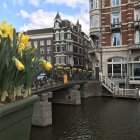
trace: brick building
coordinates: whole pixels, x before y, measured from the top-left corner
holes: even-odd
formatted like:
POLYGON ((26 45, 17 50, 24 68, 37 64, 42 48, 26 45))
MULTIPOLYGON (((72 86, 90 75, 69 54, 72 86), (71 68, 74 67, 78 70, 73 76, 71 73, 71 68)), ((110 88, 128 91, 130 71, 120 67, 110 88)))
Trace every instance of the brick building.
POLYGON ((105 76, 109 78, 117 84, 126 88, 131 87, 135 88, 135 87, 140 85, 140 0, 91 0, 89 1, 90 11, 90 36, 92 40, 93 45, 93 49, 89 52, 93 62, 94 62, 96 66, 98 63, 100 71, 101 72, 103 76, 105 76))

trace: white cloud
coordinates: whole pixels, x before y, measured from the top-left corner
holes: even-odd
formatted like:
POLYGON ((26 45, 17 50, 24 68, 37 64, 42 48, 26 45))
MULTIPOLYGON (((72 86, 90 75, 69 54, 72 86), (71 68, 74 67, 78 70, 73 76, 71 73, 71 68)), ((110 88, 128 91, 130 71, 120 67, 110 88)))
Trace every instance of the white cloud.
POLYGON ((21 12, 16 15, 18 15, 25 19, 25 18, 29 18, 30 16, 30 14, 26 11, 21 9, 20 11, 21 12))
POLYGON ((7 5, 4 1, 3 6, 5 10, 7 7, 7 5))
POLYGON ((63 4, 70 7, 75 8, 80 5, 83 5, 88 6, 88 0, 45 0, 46 3, 50 3, 59 5, 63 4))
POLYGON ((22 6, 24 4, 24 0, 12 0, 12 1, 14 5, 18 4, 22 6))
POLYGON ((29 3, 37 7, 39 6, 39 1, 41 0, 29 0, 29 3))
MULTIPOLYGON (((53 27, 54 23, 54 22, 53 18, 54 19, 56 15, 56 12, 48 12, 41 9, 40 10, 30 13, 26 12, 28 11, 20 10, 20 13, 17 15, 19 15, 23 18, 25 19, 25 18, 29 20, 29 23, 28 24, 24 24, 24 25, 20 27, 20 31, 23 30, 37 29, 42 28, 46 28, 53 27)), ((67 15, 63 13, 60 12, 60 17, 61 15, 62 20, 65 19, 67 19, 73 23, 76 24, 78 18, 79 20, 79 21, 82 26, 82 30, 86 33, 88 34, 89 32, 89 20, 88 11, 86 14, 85 10, 81 10, 79 14, 73 16, 69 15, 67 15)))

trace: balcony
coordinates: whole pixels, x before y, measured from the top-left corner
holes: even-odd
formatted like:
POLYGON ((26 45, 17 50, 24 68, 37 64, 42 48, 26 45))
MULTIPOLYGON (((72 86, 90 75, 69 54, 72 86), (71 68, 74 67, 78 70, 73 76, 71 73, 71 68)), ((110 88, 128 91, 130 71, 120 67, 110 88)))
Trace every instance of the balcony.
POLYGON ((121 26, 121 23, 112 23, 111 25, 111 29, 114 30, 120 30, 121 26))
POLYGON ((136 50, 140 49, 140 42, 136 44, 134 44, 134 46, 128 48, 131 50, 136 50))

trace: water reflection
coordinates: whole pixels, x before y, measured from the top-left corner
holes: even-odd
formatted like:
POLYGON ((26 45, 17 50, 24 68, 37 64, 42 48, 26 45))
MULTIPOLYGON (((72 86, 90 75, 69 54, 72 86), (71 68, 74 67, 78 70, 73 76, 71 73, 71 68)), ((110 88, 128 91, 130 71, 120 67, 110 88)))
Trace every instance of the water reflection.
POLYGON ((82 101, 82 105, 78 106, 58 105, 53 105, 53 125, 49 127, 41 128, 36 127, 32 127, 32 130, 30 140, 140 140, 140 102, 138 102, 134 100, 130 100, 116 99, 109 98, 93 97, 95 98, 91 98, 83 100, 82 101))

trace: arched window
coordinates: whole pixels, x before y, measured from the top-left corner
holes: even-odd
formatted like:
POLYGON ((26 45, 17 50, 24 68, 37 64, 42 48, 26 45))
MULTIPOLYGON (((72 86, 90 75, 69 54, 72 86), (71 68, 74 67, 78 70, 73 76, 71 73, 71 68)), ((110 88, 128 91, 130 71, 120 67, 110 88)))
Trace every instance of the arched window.
POLYGON ((127 62, 126 58, 120 57, 115 57, 108 59, 107 65, 108 67, 108 77, 113 78, 121 78, 126 76, 127 70, 127 62))

